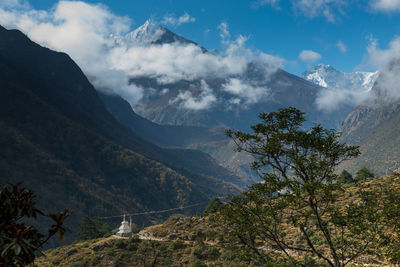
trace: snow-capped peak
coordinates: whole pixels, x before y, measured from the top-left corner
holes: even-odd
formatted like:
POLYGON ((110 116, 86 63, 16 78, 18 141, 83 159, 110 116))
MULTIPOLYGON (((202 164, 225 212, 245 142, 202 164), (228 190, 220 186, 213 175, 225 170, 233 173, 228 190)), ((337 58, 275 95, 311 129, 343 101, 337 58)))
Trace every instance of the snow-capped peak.
POLYGON ((155 42, 165 33, 165 29, 161 27, 149 18, 143 25, 131 32, 126 35, 125 38, 126 41, 132 44, 142 45, 149 44, 155 42))
POLYGON ((372 88, 379 73, 378 71, 374 72, 360 72, 346 73, 336 70, 333 66, 320 64, 311 68, 303 73, 302 76, 305 79, 322 87, 333 89, 346 89, 352 91, 368 91, 372 88))

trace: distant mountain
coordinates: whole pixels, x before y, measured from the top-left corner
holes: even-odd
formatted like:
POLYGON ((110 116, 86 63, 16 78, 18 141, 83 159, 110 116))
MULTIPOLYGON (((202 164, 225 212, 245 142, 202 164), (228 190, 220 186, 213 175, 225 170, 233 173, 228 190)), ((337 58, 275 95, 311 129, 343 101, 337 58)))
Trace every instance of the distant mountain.
POLYGON ((166 84, 159 84, 156 79, 146 77, 132 78, 131 82, 139 86, 146 88, 152 88, 160 92, 164 89, 166 93, 160 94, 148 90, 141 104, 142 108, 136 112, 140 115, 152 121, 160 124, 177 125, 204 126, 220 126, 231 127, 243 130, 249 129, 249 126, 258 122, 258 115, 263 112, 272 111, 278 108, 291 106, 296 107, 305 112, 309 121, 321 123, 330 128, 336 128, 341 122, 346 114, 333 115, 321 112, 317 109, 315 102, 317 97, 318 92, 322 88, 305 80, 282 70, 278 70, 267 79, 264 75, 265 70, 263 66, 249 66, 245 74, 238 78, 258 85, 255 90, 262 90, 263 92, 256 103, 246 103, 234 102, 238 100, 222 88, 231 81, 231 77, 223 78, 206 78, 202 80, 189 81, 185 80, 166 84), (204 84, 212 88, 217 98, 222 100, 210 108, 202 110, 193 110, 182 107, 181 103, 177 100, 182 92, 190 92, 195 97, 201 96, 204 84))
POLYGON ((351 91, 370 91, 375 81, 379 74, 379 71, 373 72, 360 72, 346 73, 339 71, 330 65, 319 64, 302 73, 301 77, 313 83, 325 88, 338 89, 347 89, 351 91))
MULTIPOLYGON (((319 111, 315 102, 322 87, 270 65, 258 62, 250 62, 243 73, 238 75, 229 75, 223 76, 219 75, 202 77, 192 80, 180 80, 171 82, 165 81, 159 82, 157 78, 142 76, 131 77, 130 82, 144 89, 144 97, 140 104, 140 108, 135 110, 139 115, 155 123, 167 125, 202 126, 210 127, 221 126, 247 130, 249 126, 258 122, 257 118, 259 113, 274 110, 281 107, 293 106, 305 111, 310 122, 319 122, 330 128, 336 128, 342 121, 346 113, 331 114, 319 111), (210 106, 205 108, 201 107, 205 100, 214 100, 210 106), (188 100, 196 107, 191 108, 184 102, 188 100)), ((127 35, 127 39, 132 40, 132 45, 143 43, 152 46, 174 43, 186 43, 197 44, 149 21, 131 33, 127 35)), ((205 50, 204 53, 211 53, 205 50)))
POLYGON ((354 172, 361 167, 365 166, 375 171, 376 174, 381 175, 394 170, 400 167, 400 150, 398 149, 400 142, 400 133, 399 129, 400 121, 400 96, 399 92, 400 72, 400 60, 393 60, 380 74, 371 90, 374 96, 374 99, 354 109, 346 118, 340 128, 342 132, 342 140, 359 146, 362 153, 360 157, 354 160, 344 163, 342 167, 354 172))
MULTIPOLYGON (((213 196, 239 192, 239 187, 226 181, 236 179, 234 175, 217 164, 210 156, 195 150, 173 149, 164 149, 141 138, 117 121, 107 110, 94 88, 77 65, 66 54, 55 52, 30 41, 24 34, 15 30, 7 30, 0 26, 0 132, 0 183, 23 181, 25 186, 37 191, 39 206, 48 212, 68 208, 72 210, 73 216, 69 220, 70 227, 75 230, 80 218, 83 214, 91 216, 105 216, 137 211, 171 208, 206 201, 213 196)), ((148 217, 135 218, 139 223, 149 221, 148 217)))
MULTIPOLYGON (((207 151, 203 146, 210 147, 210 146, 223 147, 228 146, 230 140, 225 136, 225 128, 221 127, 215 127, 211 128, 207 127, 185 126, 163 125, 154 123, 136 114, 127 101, 118 96, 99 93, 100 97, 105 104, 108 110, 118 121, 140 137, 154 143, 164 147, 175 148, 190 148, 207 151)), ((181 153, 184 157, 193 158, 196 162, 196 166, 191 165, 191 169, 210 175, 223 178, 224 181, 229 182, 238 186, 243 187, 251 183, 248 179, 239 177, 228 172, 206 154, 191 150, 192 155, 189 155, 185 149, 186 153, 181 153)), ((235 154, 234 147, 230 146, 231 154, 235 154)), ((171 149, 167 150, 181 152, 181 149, 171 149)), ((214 157, 219 160, 223 163, 222 157, 214 157)), ((173 158, 177 159, 180 157, 177 153, 173 158)), ((209 154, 214 156, 213 152, 209 154)))
POLYGON ((142 25, 133 31, 118 39, 119 42, 125 42, 128 46, 133 45, 137 46, 138 45, 170 44, 175 43, 186 44, 193 44, 198 46, 202 48, 205 53, 207 51, 196 43, 172 32, 168 29, 159 25, 150 19, 142 25))

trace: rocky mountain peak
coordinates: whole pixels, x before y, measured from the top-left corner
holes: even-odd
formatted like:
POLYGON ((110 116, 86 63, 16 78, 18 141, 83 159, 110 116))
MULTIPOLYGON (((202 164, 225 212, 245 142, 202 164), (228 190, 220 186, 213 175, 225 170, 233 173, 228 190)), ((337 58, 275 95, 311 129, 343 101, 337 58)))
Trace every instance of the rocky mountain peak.
MULTIPOLYGON (((193 44, 200 47, 198 44, 179 35, 160 25, 152 19, 148 19, 145 23, 133 31, 125 35, 122 41, 130 45, 152 45, 156 44, 157 45, 177 43, 184 44, 193 44)), ((201 48, 203 52, 207 51, 202 47, 201 48)))
POLYGON ((373 72, 356 72, 348 73, 342 72, 329 65, 320 64, 313 67, 302 73, 302 77, 307 80, 318 85, 326 88, 335 89, 346 89, 350 91, 369 91, 373 86, 379 74, 379 71, 373 72))

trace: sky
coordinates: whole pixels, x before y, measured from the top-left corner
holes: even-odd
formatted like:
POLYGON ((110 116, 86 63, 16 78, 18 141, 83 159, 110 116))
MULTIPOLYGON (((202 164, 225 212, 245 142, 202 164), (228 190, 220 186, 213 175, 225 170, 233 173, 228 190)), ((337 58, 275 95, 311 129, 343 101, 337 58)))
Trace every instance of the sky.
MULTIPOLYGON (((271 88, 266 88, 264 83, 243 77, 249 63, 257 62, 263 66, 265 82, 279 68, 298 75, 316 64, 328 64, 344 72, 381 70, 394 58, 400 58, 400 0, 222 0, 150 0, 142 1, 102 0, 71 1, 63 0, 0 0, 0 24, 9 29, 19 29, 35 42, 55 50, 68 53, 81 68, 97 89, 107 93, 115 93, 128 100, 134 109, 139 109, 143 96, 152 93, 153 88, 143 88, 128 82, 131 77, 145 76, 155 78, 160 86, 183 79, 199 81, 200 95, 192 95, 191 91, 181 92, 171 103, 179 102, 183 108, 198 110, 207 109, 219 103, 217 89, 229 94, 232 105, 246 106, 271 98, 271 88), (149 19, 153 25, 161 25, 186 38, 196 42, 214 53, 203 53, 200 47, 190 44, 172 43, 158 46, 140 43, 131 43, 124 37, 149 19), (227 80, 220 88, 211 88, 205 78, 216 75, 227 80)), ((361 100, 357 92, 352 92, 347 88, 340 88, 328 94, 328 102, 335 103, 333 108, 341 108, 336 99, 344 99, 359 104, 361 100)), ((392 76, 394 88, 397 93, 397 73, 392 76)), ((162 90, 156 94, 164 94, 166 90, 162 90)))
MULTIPOLYGON (((391 40, 400 34, 400 0, 265 0, 205 0, 199 1, 189 0, 153 0, 139 1, 111 0, 95 1, 91 0, 86 3, 101 3, 108 7, 111 12, 119 16, 126 16, 130 18, 132 30, 141 25, 150 17, 160 22, 166 17, 178 19, 187 13, 192 19, 186 23, 164 25, 177 33, 200 44, 208 49, 223 49, 221 42, 218 26, 223 22, 227 24, 232 37, 244 36, 248 39, 246 43, 248 47, 270 54, 278 56, 285 60, 284 69, 298 75, 311 66, 321 63, 329 64, 342 71, 348 72, 357 71, 374 71, 378 66, 368 63, 368 48, 371 44, 372 40, 376 40, 380 49, 387 49, 391 40)), ((59 2, 50 0, 37 0, 29 2, 33 8, 47 10, 52 8, 59 2)))

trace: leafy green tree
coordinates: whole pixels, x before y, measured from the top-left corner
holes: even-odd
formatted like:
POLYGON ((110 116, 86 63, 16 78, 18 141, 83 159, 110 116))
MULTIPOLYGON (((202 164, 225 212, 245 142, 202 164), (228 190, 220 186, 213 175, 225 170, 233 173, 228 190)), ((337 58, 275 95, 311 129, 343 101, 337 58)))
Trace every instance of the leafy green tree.
POLYGON ((256 158, 251 167, 258 171, 264 182, 252 185, 243 195, 233 196, 222 211, 224 223, 229 229, 230 237, 229 243, 234 246, 241 258, 249 262, 255 262, 259 265, 269 265, 273 262, 286 263, 295 266, 308 266, 313 258, 329 266, 345 266, 365 252, 377 235, 379 214, 376 210, 377 206, 373 197, 368 197, 367 190, 360 189, 354 196, 358 200, 345 205, 341 204, 344 193, 334 168, 343 161, 359 156, 358 147, 344 144, 338 141, 338 136, 334 130, 326 130, 318 124, 307 130, 303 129, 304 113, 294 108, 285 108, 275 112, 263 113, 259 116, 262 122, 252 127, 253 133, 228 130, 227 135, 232 138, 237 145, 237 151, 247 151, 256 158))
POLYGON ((220 198, 214 197, 216 198, 212 198, 206 207, 203 213, 204 215, 208 215, 209 214, 214 213, 222 209, 224 205, 220 198))
POLYGON ((80 224, 77 231, 77 240, 79 241, 92 239, 99 238, 111 233, 111 228, 108 224, 101 221, 97 218, 91 218, 87 216, 83 216, 81 220, 80 224))
POLYGON ((365 181, 375 177, 374 173, 371 170, 365 167, 362 168, 360 168, 355 174, 355 181, 359 182, 360 181, 365 181))
POLYGON ((352 183, 356 180, 353 179, 353 177, 347 170, 343 170, 339 176, 338 178, 339 182, 347 184, 352 183))
POLYGON ((22 187, 20 183, 12 185, 0 185, 0 266, 25 266, 31 264, 37 256, 41 254, 39 249, 53 236, 58 233, 60 241, 62 241, 63 235, 66 230, 63 225, 64 220, 70 215, 66 209, 63 213, 53 214, 47 214, 36 208, 34 200, 35 196, 33 191, 22 187), (42 234, 35 227, 26 224, 27 219, 36 219, 38 215, 49 217, 54 223, 48 230, 47 235, 42 234))

